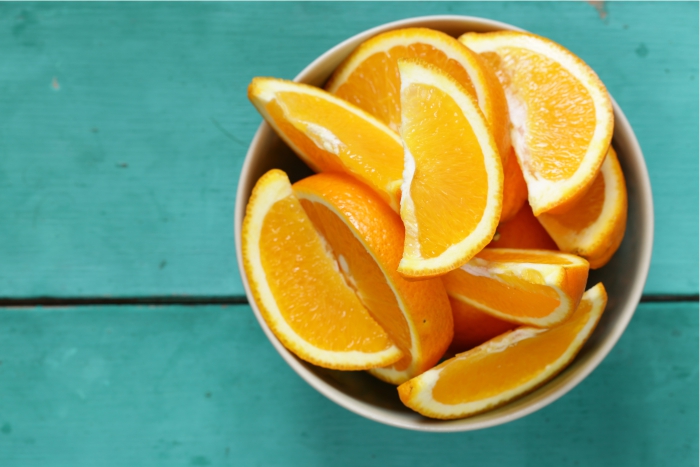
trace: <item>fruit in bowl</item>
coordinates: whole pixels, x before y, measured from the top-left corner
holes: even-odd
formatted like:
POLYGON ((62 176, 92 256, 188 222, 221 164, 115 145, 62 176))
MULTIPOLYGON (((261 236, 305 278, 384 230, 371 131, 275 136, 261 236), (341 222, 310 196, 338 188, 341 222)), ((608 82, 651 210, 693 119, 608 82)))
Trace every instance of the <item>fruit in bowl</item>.
MULTIPOLYGON (((595 284, 584 294, 589 267, 603 268, 621 244, 626 225, 627 193, 620 165, 611 144, 613 133, 613 104, 597 75, 572 53, 545 38, 522 32, 474 32, 492 26, 469 19, 445 20, 458 39, 430 27, 440 20, 421 19, 366 34, 333 73, 324 88, 270 78, 255 78, 248 89, 250 99, 276 133, 316 174, 291 184, 284 172, 276 169, 260 177, 247 202, 245 219, 237 209, 237 239, 250 293, 264 328, 298 357, 319 367, 364 371, 399 388, 377 390, 378 398, 392 397, 425 416, 446 419, 483 414, 454 422, 450 429, 468 429, 506 421, 535 409, 521 397, 562 372, 593 333, 607 302, 606 286, 595 284), (533 251, 527 241, 537 235, 548 240, 533 251), (508 227, 527 214, 530 228, 508 227), (491 410, 516 399, 495 416, 491 410), (475 333, 487 321, 491 332, 475 333)), ((373 404, 365 389, 378 387, 356 373, 347 374, 362 386, 364 408, 349 402, 356 392, 344 377, 310 369, 321 381, 305 378, 333 399, 365 416, 400 426, 421 427, 425 422, 407 416, 395 403, 373 404)), ((609 351, 634 309, 624 315, 587 368, 567 372, 581 379, 609 351)), ((627 291, 629 307, 641 289, 627 291)), ((620 286, 613 280, 611 294, 620 286)))

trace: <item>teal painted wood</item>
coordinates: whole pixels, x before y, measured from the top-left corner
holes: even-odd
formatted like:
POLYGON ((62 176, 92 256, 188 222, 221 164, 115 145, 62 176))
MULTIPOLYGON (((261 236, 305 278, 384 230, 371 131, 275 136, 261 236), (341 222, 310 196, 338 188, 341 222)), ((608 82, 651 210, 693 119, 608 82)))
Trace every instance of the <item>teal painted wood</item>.
POLYGON ((593 66, 627 114, 638 135, 650 169, 656 207, 656 244, 646 293, 698 293, 698 3, 608 2, 603 13, 584 2, 389 3, 181 3, 116 4, 112 3, 0 3, 0 253, 0 296, 28 297, 41 296, 243 295, 233 247, 232 220, 236 183, 246 149, 260 119, 245 97, 246 86, 255 74, 291 78, 320 53, 357 32, 388 21, 426 14, 459 14, 481 16, 515 24, 563 43, 593 66))
POLYGON ((288 368, 265 337, 247 306, 165 307, 100 307, 0 310, 0 465, 25 467, 157 465, 180 466, 291 466, 423 465, 656 466, 692 466, 698 463, 698 303, 642 304, 619 342, 599 367, 574 390, 543 410, 510 424, 472 433, 434 434, 410 432, 381 425, 346 411, 317 393, 288 368))

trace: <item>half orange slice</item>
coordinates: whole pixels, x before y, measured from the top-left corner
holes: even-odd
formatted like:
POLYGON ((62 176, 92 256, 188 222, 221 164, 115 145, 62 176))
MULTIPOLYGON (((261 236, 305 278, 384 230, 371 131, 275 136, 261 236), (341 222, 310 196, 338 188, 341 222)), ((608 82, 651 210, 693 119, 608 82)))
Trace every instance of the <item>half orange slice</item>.
POLYGON ((500 336, 442 363, 429 371, 399 386, 398 391, 402 402, 410 408, 428 417, 443 419, 462 418, 498 407, 537 388, 551 379, 564 369, 575 357, 594 330, 606 306, 607 296, 603 285, 599 283, 585 293, 581 302, 573 316, 562 325, 549 329, 521 327, 500 336))
POLYGON ((490 33, 466 33, 459 40, 487 60, 495 70, 506 93, 512 125, 511 138, 527 184, 530 204, 536 216, 555 209, 566 210, 567 205, 575 201, 591 186, 603 161, 612 137, 613 127, 612 103, 606 89, 598 77, 582 60, 560 45, 536 35, 522 32, 501 31, 490 33))
POLYGON ((279 79, 258 77, 253 79, 248 89, 248 97, 264 118, 299 157, 316 172, 334 172, 349 173, 371 187, 398 213, 399 208, 403 163, 402 143, 398 135, 377 119, 359 108, 316 87, 279 79))
POLYGON ((423 278, 441 275, 466 263, 492 239, 500 217, 503 188, 503 168, 491 132, 476 102, 461 85, 439 68, 417 60, 401 60, 399 64, 401 83, 402 136, 405 154, 401 206, 401 217, 406 229, 404 252, 398 271, 406 277, 423 278))
POLYGON ((538 219, 557 244, 561 250, 584 257, 589 261, 592 269, 596 269, 605 265, 620 246, 626 229, 627 211, 627 194, 624 176, 615 151, 611 146, 604 162, 591 188, 565 214, 541 214, 538 219))
POLYGON ((396 270, 402 255, 404 231, 400 218, 367 186, 344 174, 318 174, 295 183, 293 189, 296 196, 333 255, 346 282, 356 293, 360 301, 402 351, 403 358, 389 367, 372 370, 372 374, 387 382, 399 384, 427 370, 437 363, 450 343, 453 333, 453 322, 447 294, 440 279, 410 282, 401 277, 396 270))
POLYGON ((469 262, 460 268, 450 272, 443 277, 448 294, 502 320, 540 327, 549 327, 560 323, 569 317, 577 307, 585 289, 589 268, 588 261, 577 256, 553 251, 517 249, 484 249, 469 262))
POLYGON ((305 361, 327 368, 350 370, 361 370, 390 364, 402 358, 402 353, 379 324, 375 321, 337 270, 337 264, 293 193, 289 180, 284 172, 274 169, 265 174, 256 184, 248 204, 242 228, 242 242, 243 264, 251 291, 260 312, 274 334, 284 346, 305 361))

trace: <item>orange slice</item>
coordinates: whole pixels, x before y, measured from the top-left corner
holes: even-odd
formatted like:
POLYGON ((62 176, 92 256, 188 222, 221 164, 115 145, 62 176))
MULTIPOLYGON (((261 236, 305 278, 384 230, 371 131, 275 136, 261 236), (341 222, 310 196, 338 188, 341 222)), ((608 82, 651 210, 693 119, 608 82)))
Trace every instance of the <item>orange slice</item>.
MULTIPOLYGON (((527 186, 515 154, 511 154, 507 159, 503 167, 504 174, 503 197, 502 210, 499 223, 503 223, 508 221, 515 217, 527 200, 528 196, 527 186)), ((512 146, 509 150, 514 153, 512 146)))
POLYGON ((468 33, 458 38, 461 42, 487 60, 496 71, 506 93, 512 126, 511 138, 527 184, 530 204, 536 215, 558 208, 565 210, 566 205, 575 201, 593 182, 610 143, 613 130, 612 104, 606 89, 595 73, 580 59, 563 47, 547 39, 529 33, 503 31, 490 33, 468 33))
POLYGON ((580 305, 572 317, 562 325, 549 329, 522 327, 491 340, 480 346, 446 361, 434 368, 398 387, 399 396, 406 406, 428 417, 443 419, 462 418, 500 406, 537 388, 551 379, 564 369, 575 357, 594 330, 606 306, 607 295, 603 285, 599 283, 585 293, 580 305))
POLYGON ((402 256, 404 229, 400 218, 369 188, 345 174, 319 174, 294 183, 293 190, 309 217, 329 246, 347 283, 355 290, 359 299, 402 351, 404 357, 390 367, 372 370, 372 374, 387 382, 399 384, 437 364, 450 342, 453 334, 452 316, 447 295, 440 278, 412 283, 404 279, 395 271, 402 256))
POLYGON ((402 143, 398 135, 381 122, 364 111, 318 88, 285 80, 258 77, 253 79, 248 89, 248 97, 260 113, 282 139, 316 172, 343 172, 351 174, 371 187, 398 213, 399 208, 403 163, 402 143))
POLYGON ((590 262, 591 268, 596 269, 606 265, 621 243, 626 229, 627 211, 627 192, 623 173, 614 149, 610 147, 608 154, 592 186, 581 199, 564 214, 542 214, 538 219, 557 244, 561 250, 584 257, 590 262))
POLYGON ((493 248, 539 249, 548 250, 558 250, 557 245, 533 214, 529 204, 525 203, 515 217, 506 222, 499 224, 497 231, 488 247, 493 248))
POLYGON ((326 85, 327 90, 374 115, 398 133, 401 124, 400 95, 401 83, 399 74, 398 61, 405 58, 417 58, 442 69, 464 87, 478 102, 480 108, 491 126, 500 155, 505 162, 510 145, 510 127, 507 104, 504 92, 495 73, 485 61, 454 38, 441 32, 424 28, 405 28, 380 34, 362 43, 336 70, 326 85))
POLYGON ((453 313, 454 327, 454 336, 451 344, 448 350, 452 355, 463 352, 479 345, 510 330, 514 329, 518 325, 497 318, 474 307, 468 303, 453 296, 449 297, 453 313))
POLYGON ((338 271, 336 263, 293 194, 289 180, 284 172, 274 169, 265 174, 256 184, 248 204, 242 228, 242 249, 244 266, 252 294, 263 317, 272 331, 285 347, 302 359, 317 365, 333 369, 360 370, 391 364, 403 357, 400 350, 371 316, 338 271))
POLYGON ((516 249, 484 249, 469 262, 459 269, 450 272, 442 278, 448 294, 500 319, 540 327, 549 327, 560 323, 569 317, 577 307, 584 291, 588 275, 589 266, 587 261, 576 256, 552 251, 516 249))
POLYGON ((404 252, 398 271, 406 277, 421 278, 440 275, 465 263, 490 241, 496 229, 501 211, 503 184, 502 165, 491 132, 476 102, 461 85, 440 69, 420 61, 399 61, 401 84, 402 136, 405 154, 401 206, 401 217, 406 228, 404 252))

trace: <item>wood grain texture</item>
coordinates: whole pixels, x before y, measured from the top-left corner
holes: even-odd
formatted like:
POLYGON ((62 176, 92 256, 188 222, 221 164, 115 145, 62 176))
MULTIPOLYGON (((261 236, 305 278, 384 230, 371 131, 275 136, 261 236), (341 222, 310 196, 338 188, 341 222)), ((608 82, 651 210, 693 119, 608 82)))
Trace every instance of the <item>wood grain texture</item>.
POLYGON ((541 411, 510 424, 472 433, 432 434, 409 432, 368 421, 339 407, 316 392, 288 368, 263 335, 248 306, 162 307, 96 307, 0 310, 0 465, 21 467, 159 465, 177 466, 290 465, 318 466, 399 465, 463 465, 620 466, 697 465, 698 439, 698 305, 693 303, 641 305, 624 336, 598 369, 569 394, 541 411))
POLYGON ((656 243, 646 293, 683 294, 698 293, 698 3, 608 2, 600 12, 585 2, 385 3, 127 3, 0 3, 0 206, 0 297, 58 296, 243 295, 235 261, 232 226, 236 182, 247 146, 260 120, 244 94, 251 77, 261 75, 291 78, 322 52, 351 35, 387 21, 427 14, 458 14, 480 16, 508 22, 556 40, 582 57, 598 72, 635 127, 651 173, 656 212, 656 243))

